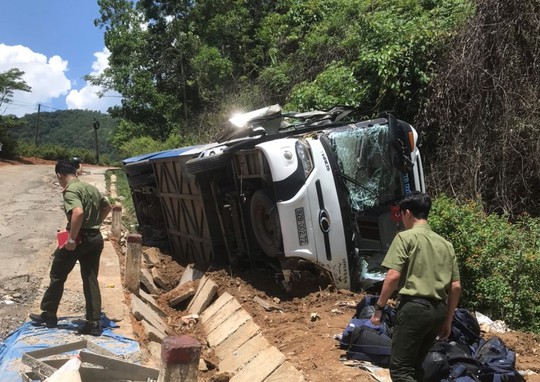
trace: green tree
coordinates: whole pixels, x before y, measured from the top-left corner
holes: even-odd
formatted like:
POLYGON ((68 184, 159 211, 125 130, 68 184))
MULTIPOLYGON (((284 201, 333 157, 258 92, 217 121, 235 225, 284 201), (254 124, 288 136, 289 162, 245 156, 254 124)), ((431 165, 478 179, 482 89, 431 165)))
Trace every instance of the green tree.
MULTIPOLYGON (((4 102, 5 104, 11 102, 14 92, 15 91, 31 92, 31 88, 22 78, 24 72, 16 68, 12 68, 4 72, 0 73, 0 108, 4 102)), ((17 145, 17 143, 10 133, 10 130, 20 125, 19 121, 16 117, 10 116, 5 117, 0 114, 0 144, 2 145, 0 153, 0 157, 6 157, 10 158, 15 156, 17 145)))
POLYGON ((30 92, 31 88, 22 78, 24 72, 16 68, 12 68, 7 71, 0 73, 0 106, 4 103, 10 103, 14 91, 19 91, 30 92))

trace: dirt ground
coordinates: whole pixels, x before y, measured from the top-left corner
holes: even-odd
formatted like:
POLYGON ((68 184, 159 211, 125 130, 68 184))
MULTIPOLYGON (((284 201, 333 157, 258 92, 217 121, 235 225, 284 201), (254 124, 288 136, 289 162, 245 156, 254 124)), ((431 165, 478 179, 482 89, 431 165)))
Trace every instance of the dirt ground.
MULTIPOLYGON (((274 280, 273 274, 267 268, 232 272, 224 269, 211 271, 206 273, 219 287, 218 294, 227 292, 234 296, 260 327, 265 338, 280 350, 295 367, 303 372, 307 381, 315 382, 342 381, 374 381, 368 372, 354 367, 344 365, 340 360, 345 353, 338 348, 334 336, 341 333, 354 313, 354 308, 364 295, 343 290, 337 290, 323 284, 318 287, 305 289, 302 296, 291 297, 284 293, 274 280), (279 311, 267 311, 253 299, 259 297, 279 307, 279 311), (317 319, 311 318, 315 312, 317 319)), ((540 336, 531 333, 515 332, 498 334, 517 355, 517 366, 519 370, 527 370, 540 373, 540 336)), ((189 328, 182 324, 181 317, 186 314, 183 310, 170 309, 162 293, 157 299, 162 309, 167 313, 169 327, 177 333, 187 334, 195 337, 203 344, 207 343, 199 326, 189 328)), ((171 289, 175 286, 184 268, 172 260, 170 256, 161 253, 154 247, 145 250, 154 251, 160 255, 159 273, 171 289)), ((202 354, 208 365, 216 364, 217 360, 210 349, 206 348, 202 354)), ((216 369, 203 373, 202 381, 215 381, 218 373, 216 369)), ((532 375, 526 377, 526 381, 540 381, 540 374, 532 375)), ((135 331, 143 343, 148 343, 142 330, 135 331)), ((315 285, 312 281, 304 285, 315 285)), ((489 338, 490 334, 484 334, 484 338, 489 338)))
MULTIPOLYGON (((280 350, 295 367, 303 372, 308 382, 349 381, 374 381, 367 371, 341 364, 340 359, 344 353, 337 346, 334 336, 341 333, 354 313, 354 308, 364 295, 342 290, 335 290, 322 279, 305 279, 304 290, 296 297, 289 296, 277 285, 273 272, 264 268, 242 270, 216 269, 206 273, 219 287, 219 294, 226 291, 234 296, 260 327, 265 338, 280 350), (253 300, 256 296, 279 306, 279 310, 268 312, 253 300)), ((0 297, 8 295, 17 302, 18 309, 13 311, 13 305, 5 306, 0 302, 0 339, 23 322, 25 317, 17 317, 17 311, 26 311, 38 287, 31 274, 24 274, 8 280, 3 278, 0 288, 0 297)), ((169 308, 162 294, 156 298, 161 307, 168 315, 167 323, 174 333, 190 335, 198 339, 203 346, 202 356, 209 369, 200 376, 201 381, 224 381, 228 379, 219 379, 219 372, 216 367, 218 361, 211 349, 207 348, 205 336, 198 324, 190 328, 182 324, 181 316, 185 315, 185 311, 169 308)), ((498 334, 517 355, 517 370, 529 370, 536 373, 540 373, 540 336, 529 333, 517 332, 498 334)), ((175 262, 166 254, 162 254, 154 248, 144 250, 156 251, 160 256, 159 273, 166 283, 168 291, 175 287, 184 268, 175 262)), ((39 163, 54 163, 30 158, 19 161, 10 161, 0 160, 0 166, 39 163)), ((134 330, 143 347, 149 343, 140 325, 133 319, 134 330)), ((540 374, 533 374, 525 377, 527 382, 540 382, 540 374)), ((122 265, 124 261, 121 248, 117 244, 117 252, 122 265)), ((485 339, 491 335, 485 334, 485 339)))

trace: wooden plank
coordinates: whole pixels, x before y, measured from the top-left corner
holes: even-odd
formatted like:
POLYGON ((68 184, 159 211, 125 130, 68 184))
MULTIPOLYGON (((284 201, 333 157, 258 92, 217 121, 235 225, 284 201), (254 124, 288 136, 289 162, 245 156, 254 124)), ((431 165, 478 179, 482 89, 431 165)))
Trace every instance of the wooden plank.
POLYGON ((124 379, 128 379, 143 380, 147 378, 157 378, 159 374, 159 370, 153 368, 142 366, 119 360, 84 351, 80 352, 81 361, 100 366, 113 370, 121 371, 124 379))
POLYGON ((41 358, 59 354, 80 349, 87 347, 87 341, 83 339, 83 340, 78 341, 65 344, 32 351, 24 353, 34 358, 41 358))

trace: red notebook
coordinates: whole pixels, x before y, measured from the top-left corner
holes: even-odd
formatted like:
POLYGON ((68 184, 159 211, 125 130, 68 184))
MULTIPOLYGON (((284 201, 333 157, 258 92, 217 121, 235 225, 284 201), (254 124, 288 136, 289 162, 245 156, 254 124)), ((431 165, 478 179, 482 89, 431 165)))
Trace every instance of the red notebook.
MULTIPOLYGON (((65 230, 61 231, 58 231, 57 234, 58 249, 64 246, 67 242, 69 238, 69 231, 65 230)), ((77 245, 78 243, 79 245, 80 241, 79 235, 76 240, 77 245)))

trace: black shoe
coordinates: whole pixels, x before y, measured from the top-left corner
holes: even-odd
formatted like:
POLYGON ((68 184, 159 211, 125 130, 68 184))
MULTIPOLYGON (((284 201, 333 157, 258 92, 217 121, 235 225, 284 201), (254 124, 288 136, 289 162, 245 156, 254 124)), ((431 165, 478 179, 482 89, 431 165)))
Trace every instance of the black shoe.
POLYGON ((29 316, 30 320, 35 323, 39 324, 43 324, 48 328, 53 328, 57 327, 57 320, 58 322, 56 315, 50 315, 46 312, 42 312, 41 314, 30 313, 29 316))
POLYGON ((78 329, 78 334, 83 334, 95 336, 100 336, 102 333, 102 331, 100 323, 95 321, 87 321, 82 327, 78 329))

